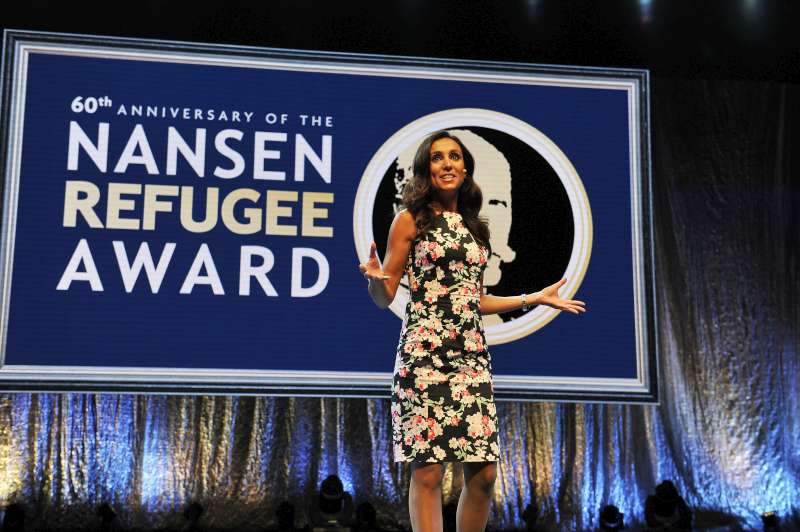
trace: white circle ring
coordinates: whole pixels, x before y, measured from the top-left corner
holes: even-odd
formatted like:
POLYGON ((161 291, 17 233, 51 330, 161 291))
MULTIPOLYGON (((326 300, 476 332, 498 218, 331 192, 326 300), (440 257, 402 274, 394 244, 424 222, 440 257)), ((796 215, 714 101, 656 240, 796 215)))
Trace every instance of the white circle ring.
MULTIPOLYGON (((592 250, 593 228, 590 204, 583 184, 573 165, 553 141, 533 126, 507 114, 476 108, 462 108, 442 111, 427 115, 412 122, 395 133, 380 147, 368 164, 361 178, 355 197, 353 220, 354 241, 359 262, 368 261, 371 244, 374 240, 372 226, 374 202, 380 185, 389 167, 405 149, 435 131, 475 126, 502 131, 522 141, 541 155, 555 171, 567 194, 573 215, 574 229, 573 245, 569 262, 563 275, 568 281, 560 291, 561 298, 571 299, 580 286, 587 270, 592 250)), ((487 327, 485 331, 487 343, 491 345, 506 343, 526 336, 543 327, 557 316, 561 311, 541 305, 517 319, 487 327)), ((390 308, 402 320, 409 297, 408 290, 400 286, 390 308)))

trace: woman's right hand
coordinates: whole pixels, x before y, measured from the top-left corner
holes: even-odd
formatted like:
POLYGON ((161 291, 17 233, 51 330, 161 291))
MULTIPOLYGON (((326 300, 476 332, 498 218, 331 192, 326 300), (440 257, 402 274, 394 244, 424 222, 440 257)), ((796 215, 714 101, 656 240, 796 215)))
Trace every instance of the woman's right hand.
POLYGON ((378 280, 384 280, 390 277, 384 273, 377 255, 377 247, 375 242, 372 242, 371 246, 369 259, 365 262, 359 265, 360 270, 366 279, 371 280, 373 279, 378 280))

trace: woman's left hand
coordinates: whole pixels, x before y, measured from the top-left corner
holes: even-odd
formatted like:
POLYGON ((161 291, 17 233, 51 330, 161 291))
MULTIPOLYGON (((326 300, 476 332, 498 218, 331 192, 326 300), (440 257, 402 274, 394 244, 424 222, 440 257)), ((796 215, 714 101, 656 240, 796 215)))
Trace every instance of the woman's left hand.
POLYGON ((569 300, 561 299, 557 291, 568 281, 565 278, 543 289, 539 293, 537 304, 543 304, 559 310, 563 310, 577 315, 586 311, 585 302, 577 300, 569 300))

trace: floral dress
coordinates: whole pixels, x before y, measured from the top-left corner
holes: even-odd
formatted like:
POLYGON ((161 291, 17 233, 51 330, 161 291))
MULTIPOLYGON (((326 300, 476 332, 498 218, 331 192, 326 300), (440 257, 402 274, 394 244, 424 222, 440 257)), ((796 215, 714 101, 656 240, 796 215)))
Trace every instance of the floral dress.
POLYGON ((393 381, 392 404, 393 445, 395 461, 422 462, 474 462, 497 461, 499 454, 496 414, 491 376, 491 362, 485 339, 479 306, 481 278, 488 259, 488 251, 473 238, 458 213, 445 211, 435 216, 432 228, 413 242, 406 265, 410 294, 398 345, 393 381))

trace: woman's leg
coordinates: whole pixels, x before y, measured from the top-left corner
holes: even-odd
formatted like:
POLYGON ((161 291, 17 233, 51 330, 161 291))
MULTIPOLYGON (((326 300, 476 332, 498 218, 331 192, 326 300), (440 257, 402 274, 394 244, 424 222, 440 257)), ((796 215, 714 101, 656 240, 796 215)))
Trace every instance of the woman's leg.
POLYGON ((464 486, 459 499, 457 515, 457 532, 483 532, 486 528, 497 472, 496 462, 464 462, 464 486))
POLYGON ((442 532, 442 526, 441 483, 444 469, 442 463, 411 463, 411 478, 409 494, 409 510, 413 532, 442 532))

